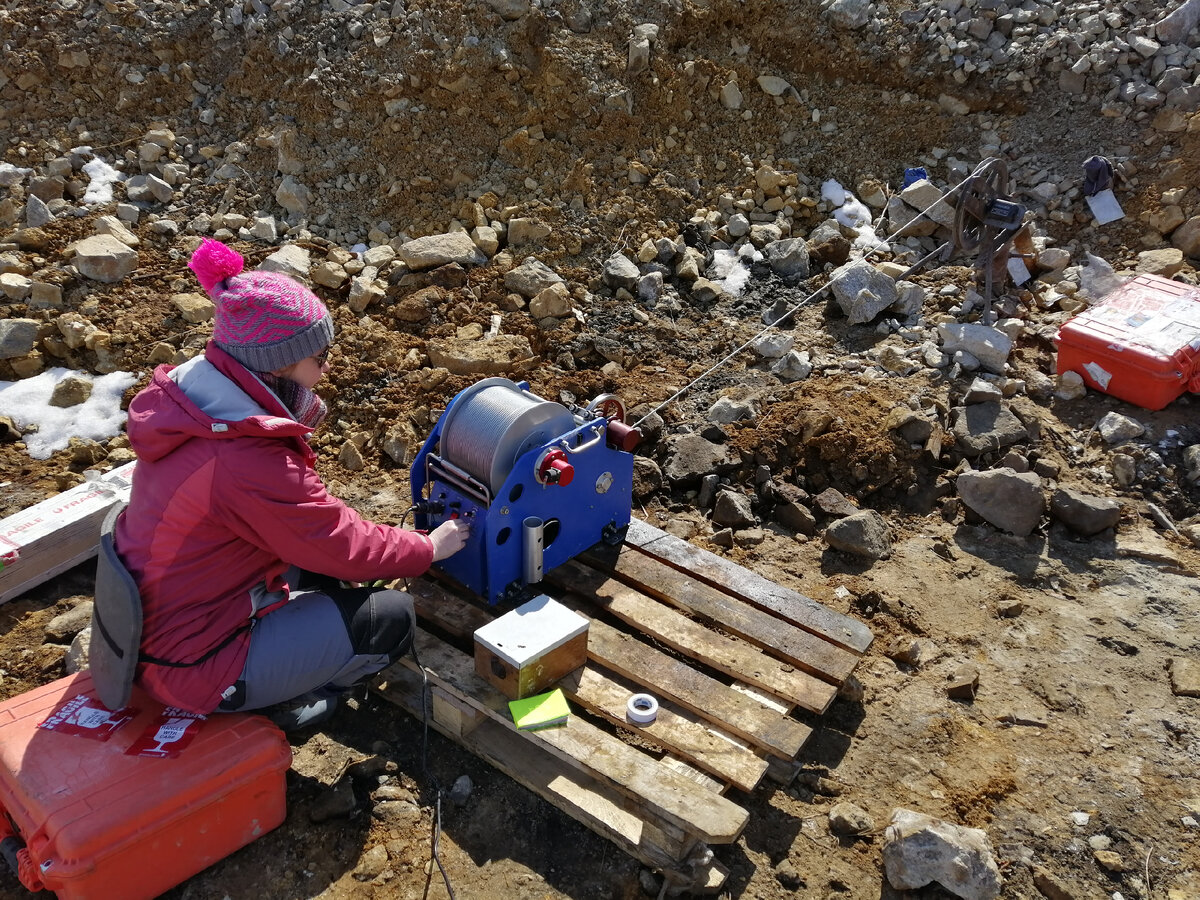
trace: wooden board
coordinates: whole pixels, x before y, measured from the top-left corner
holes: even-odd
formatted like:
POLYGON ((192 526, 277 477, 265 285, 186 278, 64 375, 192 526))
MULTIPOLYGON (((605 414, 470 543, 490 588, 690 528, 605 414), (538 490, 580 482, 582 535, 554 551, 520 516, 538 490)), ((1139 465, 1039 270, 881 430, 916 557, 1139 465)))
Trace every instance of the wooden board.
MULTIPOLYGON (((651 809, 658 818, 712 843, 729 843, 736 839, 746 825, 748 815, 745 810, 725 798, 707 791, 689 779, 660 766, 644 754, 576 716, 566 726, 522 732, 526 739, 568 763, 580 767, 636 800, 644 810, 651 809)), ((418 630, 415 642, 419 659, 435 683, 466 702, 476 705, 493 719, 515 730, 509 715, 506 697, 474 673, 473 658, 418 630)), ((406 658, 401 664, 416 665, 406 658)))
MULTIPOLYGON (((745 639, 778 655, 791 664, 815 675, 840 682, 848 676, 858 661, 858 654, 838 646, 702 581, 682 578, 663 579, 661 566, 651 557, 636 551, 622 553, 611 565, 614 574, 647 594, 713 622, 745 639)), ((592 572, 578 590, 593 593, 607 582, 602 572, 592 572)), ((588 562, 602 562, 598 556, 588 553, 581 557, 588 562)))
POLYGON ((695 578, 700 579, 827 640, 861 655, 869 648, 874 636, 863 623, 838 613, 803 595, 785 588, 749 570, 635 518, 630 523, 625 539, 626 545, 635 546, 695 578))
MULTIPOLYGON (((506 610, 487 606, 435 572, 409 584, 422 630, 417 649, 430 669, 435 727, 664 875, 672 887, 698 893, 718 890, 726 877, 708 848, 737 839, 750 815, 729 797, 755 790, 769 777, 787 782, 795 773, 812 724, 801 719, 826 712, 872 638, 863 626, 718 557, 635 520, 630 539, 620 548, 599 546, 549 572, 540 590, 589 620, 587 663, 558 681, 573 712, 566 727, 531 733, 515 731, 502 696, 474 673, 469 654, 473 632, 506 610), (660 703, 656 721, 640 727, 626 720, 626 705, 633 693, 650 693, 660 703)), ((401 662, 389 672, 393 684, 400 681, 401 662)))
POLYGON ((86 482, 19 512, 0 520, 0 536, 18 548, 19 560, 0 569, 0 603, 6 602, 59 574, 95 556, 98 552, 100 525, 113 504, 128 500, 135 463, 129 463, 102 475, 98 480, 86 482))
POLYGON ((597 579, 597 573, 572 560, 548 574, 551 583, 570 588, 639 631, 718 670, 758 685, 810 711, 824 712, 836 695, 836 686, 822 681, 786 662, 773 658, 758 648, 714 631, 615 579, 597 579))
MULTIPOLYGON (((689 760, 698 767, 709 772, 741 790, 750 791, 760 782, 768 767, 767 760, 705 717, 671 705, 663 700, 658 719, 651 725, 638 729, 639 734, 689 760)), ((614 675, 595 665, 590 664, 560 680, 559 685, 570 699, 613 724, 629 728, 625 718, 626 703, 630 695, 642 690, 641 686, 618 682, 614 675)), ((470 604, 435 584, 423 580, 411 586, 418 617, 445 632, 461 639, 468 637, 474 628, 486 623, 489 613, 470 604)))

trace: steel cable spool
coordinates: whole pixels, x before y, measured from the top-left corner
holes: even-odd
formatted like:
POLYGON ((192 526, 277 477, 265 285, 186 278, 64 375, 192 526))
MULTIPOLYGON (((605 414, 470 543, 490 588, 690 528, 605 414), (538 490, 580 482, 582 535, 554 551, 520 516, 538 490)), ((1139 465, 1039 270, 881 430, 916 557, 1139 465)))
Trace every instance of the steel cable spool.
POLYGON ((441 457, 488 486, 494 494, 500 490, 517 459, 524 453, 572 430, 576 424, 571 412, 560 404, 539 398, 520 389, 515 383, 503 378, 489 378, 479 382, 461 393, 451 407, 441 431, 441 457))

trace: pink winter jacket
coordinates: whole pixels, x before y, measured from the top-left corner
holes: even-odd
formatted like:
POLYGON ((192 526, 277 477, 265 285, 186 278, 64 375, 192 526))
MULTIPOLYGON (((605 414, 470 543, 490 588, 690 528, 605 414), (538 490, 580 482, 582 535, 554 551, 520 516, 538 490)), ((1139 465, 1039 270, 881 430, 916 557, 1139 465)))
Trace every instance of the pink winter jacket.
POLYGON ((292 419, 270 389, 237 362, 210 342, 204 354, 178 367, 159 366, 151 383, 130 403, 127 430, 138 459, 129 506, 119 521, 115 539, 120 556, 138 584, 144 612, 142 652, 157 659, 190 663, 228 641, 200 665, 179 668, 143 663, 138 666, 138 683, 160 702, 203 714, 215 710, 225 690, 239 678, 247 655, 252 620, 287 600, 286 570, 292 565, 344 580, 363 581, 413 576, 426 572, 433 559, 433 544, 424 534, 369 522, 328 493, 313 466, 315 455, 306 440, 311 430, 292 419))

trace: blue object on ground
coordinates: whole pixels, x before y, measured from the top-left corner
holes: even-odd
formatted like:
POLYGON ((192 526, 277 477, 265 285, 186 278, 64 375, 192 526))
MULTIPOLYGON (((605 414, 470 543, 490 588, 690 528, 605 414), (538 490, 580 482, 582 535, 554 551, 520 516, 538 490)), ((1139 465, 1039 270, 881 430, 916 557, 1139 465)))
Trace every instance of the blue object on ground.
POLYGON ((1084 196, 1092 196, 1111 187, 1113 183, 1114 171, 1112 164, 1106 157, 1095 155, 1088 158, 1083 164, 1085 175, 1084 196))
POLYGON ((902 190, 908 187, 918 181, 928 179, 928 174, 925 168, 921 167, 914 167, 910 168, 906 168, 904 174, 904 180, 902 186, 902 190))

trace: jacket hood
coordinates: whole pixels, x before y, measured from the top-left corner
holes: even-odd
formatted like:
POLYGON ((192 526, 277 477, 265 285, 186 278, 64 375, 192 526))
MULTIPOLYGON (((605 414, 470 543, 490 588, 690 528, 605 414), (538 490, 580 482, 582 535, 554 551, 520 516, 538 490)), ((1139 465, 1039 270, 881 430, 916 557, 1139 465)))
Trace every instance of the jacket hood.
POLYGON ((290 440, 301 447, 307 457, 313 454, 306 440, 312 430, 291 418, 283 404, 259 379, 210 342, 203 354, 179 366, 162 365, 155 370, 151 383, 134 398, 128 409, 127 431, 131 446, 140 459, 159 460, 187 441, 197 438, 208 440, 226 440, 246 436, 290 440))

